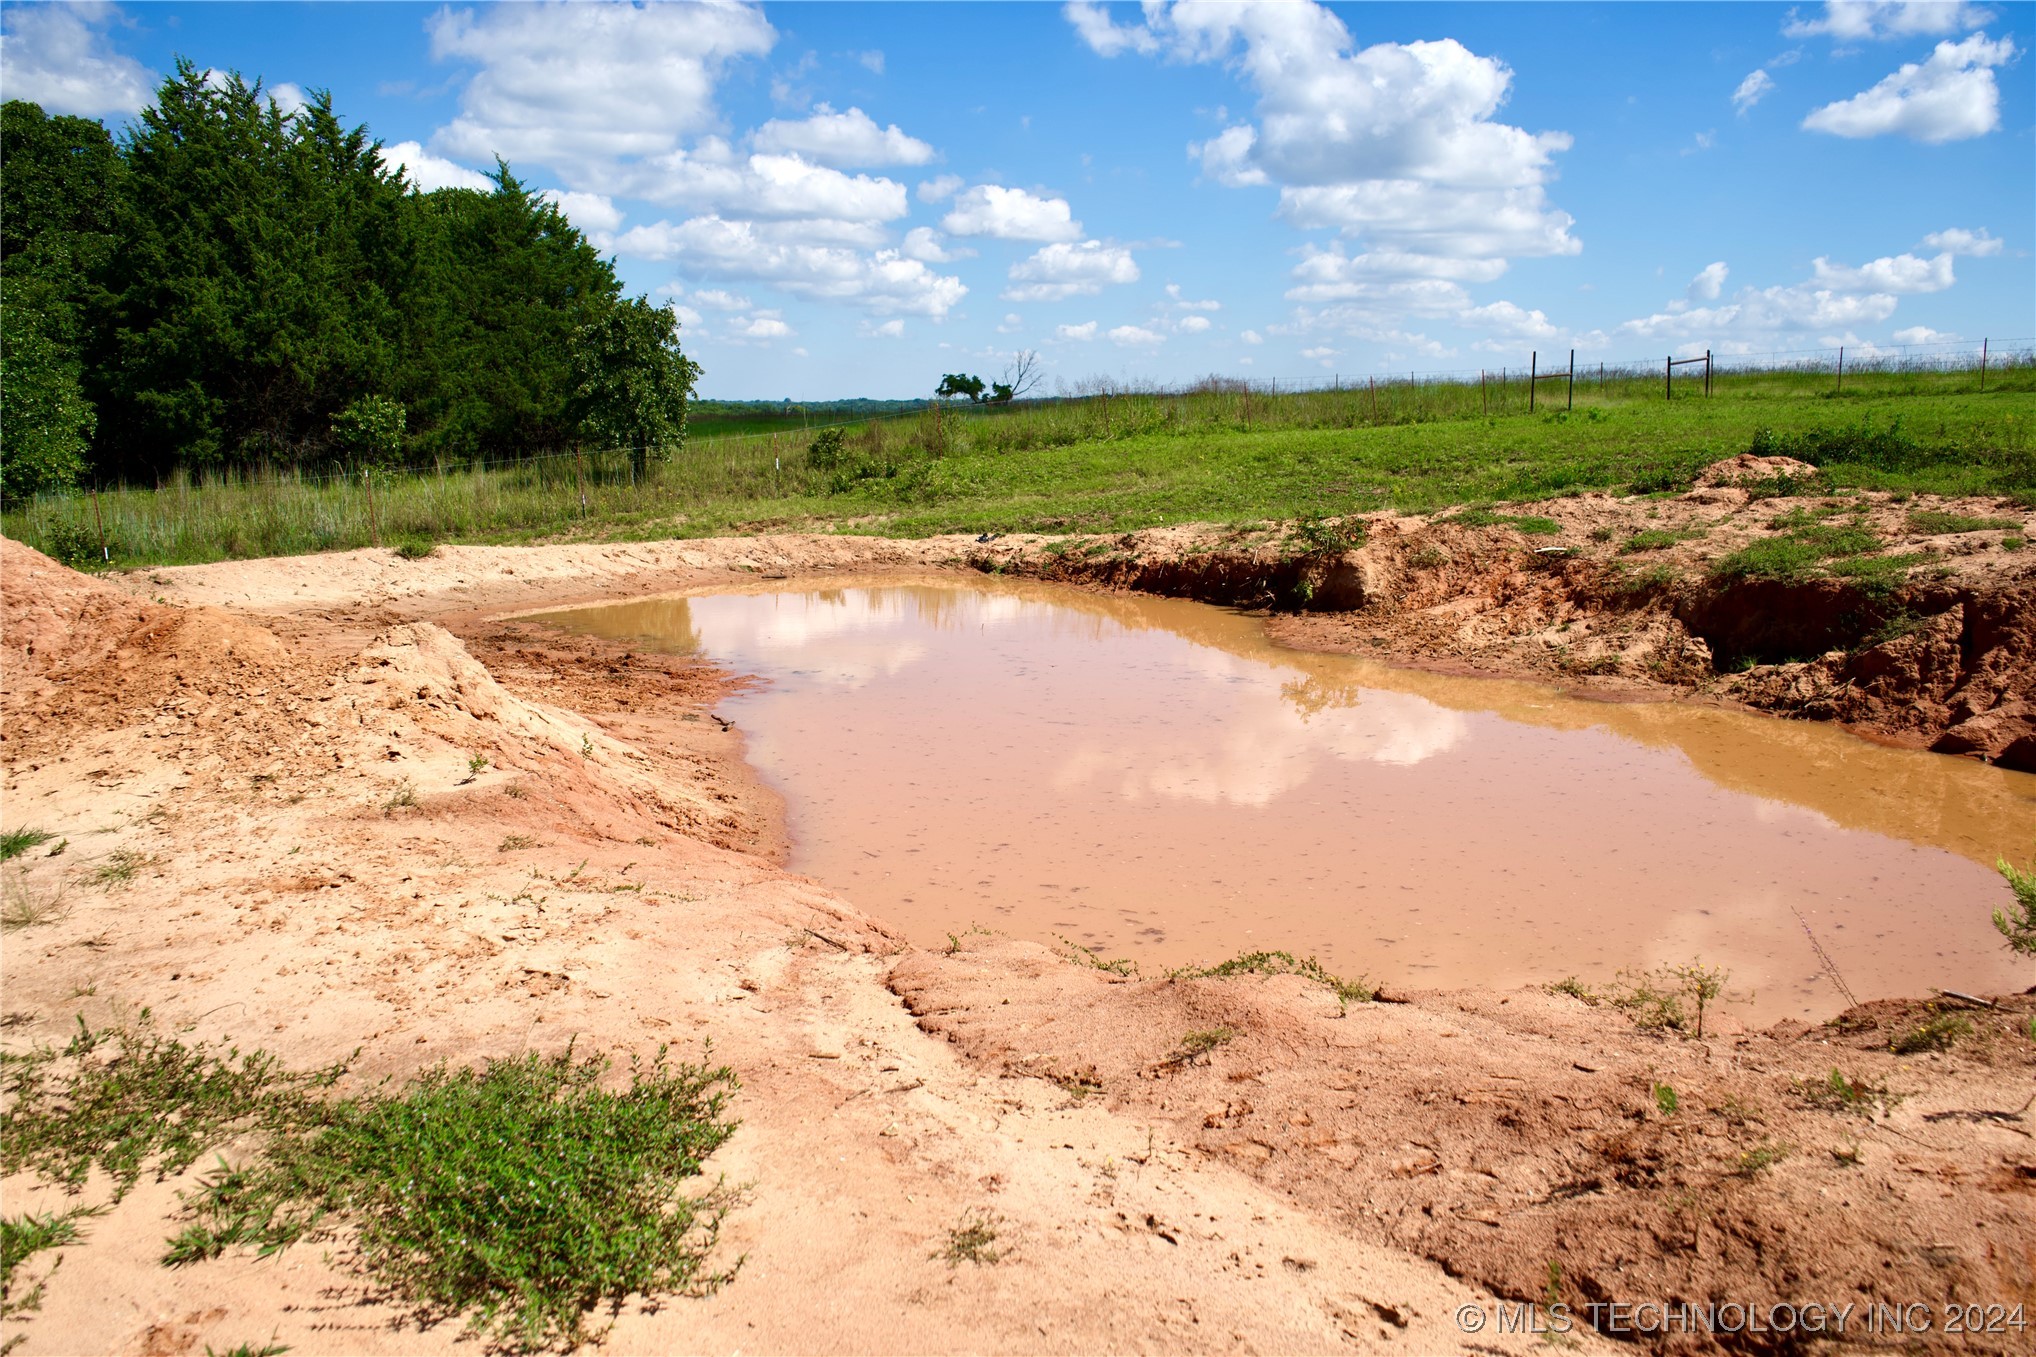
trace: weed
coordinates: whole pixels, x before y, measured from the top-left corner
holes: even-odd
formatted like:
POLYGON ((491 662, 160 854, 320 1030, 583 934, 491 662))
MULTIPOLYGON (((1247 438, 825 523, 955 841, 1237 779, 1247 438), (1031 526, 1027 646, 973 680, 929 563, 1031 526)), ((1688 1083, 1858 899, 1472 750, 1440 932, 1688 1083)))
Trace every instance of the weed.
POLYGON ((223 1352, 217 1352, 208 1345, 206 1349, 206 1357, 279 1357, 291 1351, 288 1346, 275 1342, 273 1336, 270 1341, 258 1347, 249 1343, 243 1343, 223 1352))
POLYGON ((21 1314, 39 1310, 48 1274, 25 1289, 16 1288, 17 1271, 35 1254, 76 1242, 81 1237, 77 1221, 102 1213, 104 1207, 77 1207, 60 1214, 51 1212, 0 1218, 0 1319, 18 1319, 21 1314))
POLYGON ((8 861, 55 837, 53 833, 33 828, 23 827, 0 834, 0 862, 8 861))
POLYGON ((434 555, 438 548, 438 544, 428 538, 412 537, 403 539, 394 549, 396 554, 404 560, 419 560, 428 558, 434 555))
POLYGON ((1656 1082, 1651 1088, 1658 1111, 1665 1116, 1675 1115, 1679 1108, 1679 1098, 1676 1090, 1670 1085, 1656 1082))
POLYGON ((1779 536, 1758 540, 1715 561, 1709 570, 1714 581, 1767 580, 1798 582, 1815 577, 1827 562, 1835 558, 1850 558, 1878 549, 1883 542, 1869 530, 1861 527, 1814 524, 1795 528, 1779 536))
POLYGON ((503 795, 511 799, 522 800, 527 799, 529 795, 527 787, 520 781, 508 783, 503 789, 503 795))
POLYGON ((1680 542, 1705 536, 1705 529, 1647 529, 1634 534, 1621 546, 1621 551, 1628 554, 1666 549, 1680 542))
POLYGON ((1451 559, 1449 553, 1436 545, 1424 545, 1407 556, 1408 564, 1417 569, 1432 568, 1449 563, 1451 559))
POLYGON ((1229 978, 1244 974, 1275 975, 1298 975, 1322 985, 1337 997, 1340 1006, 1345 1012, 1351 1002, 1372 1002, 1378 992, 1363 979, 1346 980, 1329 972, 1313 957, 1302 960, 1285 951, 1259 951, 1247 953, 1210 967, 1187 967, 1168 972, 1168 979, 1229 978))
POLYGON ((1237 1035, 1234 1029, 1224 1026, 1211 1029, 1192 1031, 1184 1035, 1176 1049, 1160 1062, 1164 1066, 1176 1067, 1181 1065, 1201 1063, 1215 1050, 1233 1041, 1237 1035))
POLYGON ((1834 1066, 1825 1080, 1792 1080, 1791 1089, 1809 1105, 1825 1110, 1851 1114, 1871 1119, 1878 1111, 1883 1113, 1899 1104, 1905 1095, 1892 1093, 1882 1084, 1874 1084, 1858 1079, 1849 1079, 1834 1066))
POLYGON ((1544 987, 1550 994, 1564 994, 1580 1000, 1588 1005, 1594 1006, 1601 1001, 1599 997, 1575 976, 1569 976, 1560 981, 1549 984, 1544 987))
POLYGON ((691 1198, 680 1189, 736 1128, 722 1114, 736 1079, 728 1069, 671 1064, 664 1047, 648 1065, 632 1058, 629 1087, 617 1093, 602 1089, 606 1058, 576 1059, 570 1047, 558 1056, 493 1060, 481 1069, 432 1068, 395 1095, 380 1094, 323 1105, 277 1130, 254 1168, 218 1171, 187 1206, 195 1219, 170 1245, 173 1254, 192 1258, 231 1242, 278 1248, 311 1233, 328 1214, 352 1224, 365 1268, 428 1320, 466 1312, 471 1330, 506 1345, 569 1347, 593 1337, 584 1326, 589 1309, 634 1294, 711 1292, 734 1274, 703 1271, 730 1198, 719 1188, 691 1198))
POLYGON ((1139 976, 1139 969, 1135 961, 1128 958, 1104 959, 1100 956, 1100 948, 1088 948, 1063 936, 1056 935, 1056 939, 1062 946, 1064 955, 1077 963, 1094 969, 1129 978, 1139 976))
POLYGON ((589 733, 583 732, 580 747, 580 753, 583 758, 592 758, 594 753, 594 747, 589 733))
POLYGON ((2002 537, 2000 544, 2002 549, 2010 552, 2022 550, 2026 544, 2026 539, 2017 535, 2011 535, 2002 537))
POLYGON ((475 754, 469 757, 467 765, 467 774, 459 785, 466 785, 475 781, 490 765, 490 761, 485 755, 475 754))
POLYGON ((1765 1118, 1758 1106, 1735 1095, 1729 1095, 1712 1110, 1730 1126, 1739 1127, 1751 1122, 1764 1122, 1765 1118))
POLYGON ((946 1244, 929 1256, 946 1262, 952 1270, 966 1261, 981 1266, 994 1265, 1003 1255, 994 1247, 1002 1217, 986 1212, 971 1212, 964 1215, 960 1223, 949 1232, 946 1244))
POLYGON ((93 869, 90 879, 96 884, 110 888, 124 886, 131 883, 137 872, 149 860, 141 854, 130 850, 122 849, 111 852, 93 869))
POLYGON ((1087 1097, 1102 1094, 1105 1090, 1099 1074, 1093 1065, 1088 1065, 1069 1073, 1051 1071, 1045 1077, 1078 1102, 1087 1097))
POLYGON ((146 1008, 135 1025, 92 1030, 79 1018, 76 1033, 64 1048, 39 1047, 27 1053, 0 1055, 12 1104, 0 1118, 0 1168, 10 1174, 29 1168, 75 1192, 95 1165, 114 1179, 116 1200, 132 1187, 151 1161, 161 1179, 181 1174, 211 1145, 241 1126, 273 1126, 308 1112, 315 1091, 327 1088, 346 1070, 343 1063, 308 1073, 292 1073, 266 1053, 217 1052, 203 1043, 189 1047, 155 1032, 146 1008))
POLYGON ((398 782, 394 790, 384 802, 382 808, 385 813, 392 814, 399 810, 414 808, 419 804, 415 784, 407 777, 398 782))
MULTIPOLYGON (((949 945, 946 951, 946 955, 954 955, 960 951, 963 938, 976 935, 991 936, 990 930, 978 924, 973 924, 961 933, 948 932, 949 945)), ((1109 965, 1102 965, 1098 968, 1111 969, 1109 965)))
POLYGON ((2009 885, 2015 901, 2014 911, 1998 910, 1992 915, 1993 924, 2007 941, 2009 947, 2016 953, 2036 955, 2036 863, 2025 869, 2018 869, 2004 859, 1998 859, 1997 869, 2009 885))
POLYGON ((1736 1176, 1751 1178, 1781 1162, 1792 1152, 1793 1147, 1785 1142, 1765 1142, 1746 1151, 1739 1156, 1735 1170, 1736 1176))
POLYGON ((1622 987, 1607 993, 1606 1000, 1624 1011, 1644 1030, 1670 1030, 1702 1039, 1705 1011, 1722 993, 1728 973, 1694 962, 1676 966, 1665 966, 1646 973, 1620 973, 1622 987))
POLYGON ((538 840, 533 836, 522 834, 511 834, 504 837, 498 846, 498 852, 504 853, 522 850, 537 846, 538 840))
POLYGON ((1366 526, 1362 520, 1344 520, 1332 521, 1318 515, 1309 515, 1300 519, 1289 531, 1287 541, 1303 555, 1338 555, 1363 545, 1366 539, 1366 526))
POLYGON ((1512 524, 1517 531, 1526 535, 1558 535, 1563 531, 1560 523, 1553 519, 1536 516, 1522 516, 1511 519, 1512 524))
POLYGON ((1956 1014, 1938 1014, 1891 1039, 1889 1048, 1893 1053, 1901 1055, 1950 1050, 1957 1041, 1973 1032, 1973 1025, 1967 1018, 1956 1014))
POLYGON ((1589 535, 1591 540, 1601 543, 1609 542, 1617 536, 1617 529, 1607 524, 1593 528, 1589 535))
POLYGON ((1911 509, 1907 517, 1907 525, 1910 532, 1924 535, 1961 534, 1992 530, 2019 530, 2022 526, 2021 520, 2006 518, 1983 518, 1937 510, 1911 509))

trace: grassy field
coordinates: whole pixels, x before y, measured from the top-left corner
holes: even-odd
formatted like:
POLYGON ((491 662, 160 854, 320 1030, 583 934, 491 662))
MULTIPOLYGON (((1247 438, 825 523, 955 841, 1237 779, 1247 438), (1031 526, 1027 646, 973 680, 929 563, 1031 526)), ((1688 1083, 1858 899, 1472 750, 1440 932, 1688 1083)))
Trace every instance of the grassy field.
MULTIPOLYGON (((2025 362, 1992 371, 1983 395, 1972 372, 1848 372, 1842 396, 1828 373, 1727 374, 1706 400, 1699 381, 1679 377, 1676 399, 1663 400, 1660 370, 1579 381, 1574 410, 1528 410, 1524 381, 1414 383, 1287 394, 1220 386, 1185 393, 1117 392, 1005 408, 932 411, 867 422, 833 434, 808 430, 716 437, 699 424, 689 444, 639 479, 621 454, 552 457, 504 467, 374 475, 219 475, 6 506, 7 535, 86 566, 99 562, 101 523, 114 566, 185 563, 360 547, 694 536, 765 531, 854 531, 910 537, 952 531, 1117 531, 1184 521, 1234 522, 1553 497, 1588 490, 1679 491, 1705 463, 1746 450, 1787 453, 1819 465, 1828 484, 1921 492, 2036 496, 2036 364, 2025 362)), ((1561 404, 1562 385, 1547 383, 1540 398, 1561 404)))

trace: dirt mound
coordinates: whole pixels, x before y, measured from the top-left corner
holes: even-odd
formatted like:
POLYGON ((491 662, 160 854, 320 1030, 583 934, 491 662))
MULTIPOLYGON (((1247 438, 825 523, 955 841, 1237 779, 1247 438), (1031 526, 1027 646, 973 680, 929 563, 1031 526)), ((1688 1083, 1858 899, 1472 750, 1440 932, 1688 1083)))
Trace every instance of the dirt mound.
MULTIPOLYGON (((995 939, 952 957, 918 953, 899 961, 889 980, 927 1031, 946 1036, 977 1061, 1170 1126, 1181 1139, 1351 1226, 1358 1238, 1408 1248, 1514 1300, 1547 1299, 1551 1282, 1569 1305, 1655 1303, 2030 1302, 2036 1291, 2036 1161, 2026 1130, 2036 1055, 2025 1034, 2036 995, 2002 997, 2001 1008, 1936 1015, 1917 1004, 1871 1004, 1828 1025, 1691 1041, 1637 1031, 1618 1011, 1539 991, 1431 994, 1340 1009, 1332 994, 1295 976, 1139 982, 1068 964, 1033 945, 995 939), (1949 1052, 1902 1058, 1888 1049, 1938 1016, 1951 1017, 1949 1052)), ((1794 1336, 1753 1333, 1726 1347, 1795 1347, 1794 1336)), ((2019 1351, 2019 1336, 1999 1335, 1972 1350, 2019 1351)), ((1707 1341, 1671 1341, 1659 1347, 1703 1350, 1707 1341)))
POLYGON ((1784 478, 1809 481, 1818 475, 1817 468, 1807 463, 1784 456, 1761 456, 1750 453, 1743 453, 1710 464, 1697 475, 1695 485, 1700 488, 1736 486, 1751 482, 1769 481, 1784 478))

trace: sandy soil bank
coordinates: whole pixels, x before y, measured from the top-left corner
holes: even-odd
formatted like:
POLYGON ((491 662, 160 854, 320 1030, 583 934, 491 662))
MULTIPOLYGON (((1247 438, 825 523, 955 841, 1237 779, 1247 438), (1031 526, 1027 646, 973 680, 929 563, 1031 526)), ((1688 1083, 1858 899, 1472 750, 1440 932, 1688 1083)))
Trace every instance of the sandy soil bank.
MULTIPOLYGON (((1294 977, 1155 982, 1108 975, 1008 940, 975 938, 953 956, 915 950, 818 883, 783 872, 780 818, 714 707, 741 677, 541 632, 509 615, 524 608, 761 575, 1046 560, 1045 543, 771 538, 608 547, 446 548, 419 562, 380 552, 158 571, 93 582, 1 542, 4 820, 61 836, 6 866, 8 891, 47 909, 3 940, 4 1045, 15 1050, 147 1008, 187 1040, 230 1040, 311 1067, 359 1050, 354 1082, 529 1049, 690 1050, 703 1038, 742 1075, 741 1128, 713 1165, 747 1190, 722 1239, 741 1274, 715 1297, 628 1309, 607 1339, 614 1351, 1522 1350, 1538 1339, 1458 1328, 1457 1309, 1546 1296, 1553 1262, 1564 1301, 2036 1303, 2036 1047, 2026 1031, 2036 996, 2004 996, 1951 1051, 1897 1059, 1885 1048, 1917 1010, 1875 1005, 1832 1027, 1674 1041, 1567 995, 1408 994, 1348 1010, 1294 977), (1869 1117, 1823 1107, 1805 1094, 1834 1067, 1903 1095, 1869 1117), (969 1212, 997 1217, 1002 1261, 953 1269, 933 1255, 969 1212), (1192 1061, 1174 1058, 1184 1033, 1224 1027, 1236 1036, 1192 1061), (1679 1089, 1679 1111, 1662 1113, 1655 1085, 1679 1089)), ((148 1182, 64 1252, 39 1311, 6 1326, 22 1352, 198 1352, 272 1340, 300 1352, 409 1352, 457 1347, 457 1323, 421 1331, 350 1269, 344 1237, 265 1260, 233 1255, 174 1273, 155 1262, 190 1182, 148 1182)), ((57 1201, 55 1190, 20 1177, 4 1184, 9 1214, 57 1201)), ((1960 1345, 1979 1352, 2020 1349, 2006 1332, 1960 1345)))

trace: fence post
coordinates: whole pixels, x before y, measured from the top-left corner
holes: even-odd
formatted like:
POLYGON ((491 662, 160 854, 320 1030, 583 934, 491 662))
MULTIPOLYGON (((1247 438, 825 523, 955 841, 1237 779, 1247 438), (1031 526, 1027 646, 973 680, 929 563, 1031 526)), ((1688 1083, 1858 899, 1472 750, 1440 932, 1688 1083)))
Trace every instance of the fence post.
POLYGON ((95 483, 91 488, 91 496, 94 509, 95 517, 102 548, 102 562, 110 564, 110 551, 108 547, 99 500, 95 483))
POLYGON ((1836 382, 1836 392, 1842 395, 1843 366, 1844 358, 1844 346, 1840 345, 1838 352, 1836 382))
POLYGON ((1370 422, 1375 426, 1378 420, 1378 414, 1376 392, 1376 376, 1368 378, 1368 387, 1370 398, 1370 422))
POLYGON ((364 467, 361 473, 365 489, 371 530, 371 544, 379 550, 380 544, 378 523, 372 485, 372 473, 370 468, 364 467))
POLYGON ((1980 368, 1979 387, 1979 393, 1984 394, 1987 367, 1989 339, 1983 338, 1982 351, 1982 360, 1980 368))
POLYGON ((1573 348, 1570 352, 1567 379, 1567 396, 1566 409, 1573 410, 1575 357, 1573 348))
POLYGON ((583 448, 576 442, 574 451, 575 455, 576 485, 579 500, 583 515, 588 511, 588 501, 585 486, 583 448))
POLYGON ((1488 418, 1489 412, 1489 403, 1485 369, 1480 370, 1481 413, 1488 418))
POLYGON ((1533 351, 1530 356, 1530 384, 1529 388, 1530 400, 1530 414, 1534 412, 1536 407, 1536 389, 1538 385, 1538 351, 1533 351))
POLYGON ((1712 394, 1712 352, 1707 348, 1705 356, 1705 380, 1704 393, 1707 398, 1712 394))

